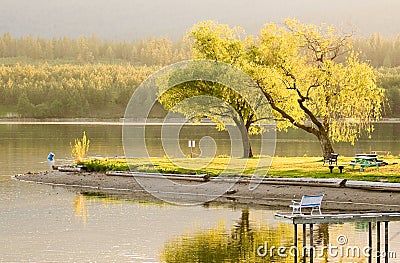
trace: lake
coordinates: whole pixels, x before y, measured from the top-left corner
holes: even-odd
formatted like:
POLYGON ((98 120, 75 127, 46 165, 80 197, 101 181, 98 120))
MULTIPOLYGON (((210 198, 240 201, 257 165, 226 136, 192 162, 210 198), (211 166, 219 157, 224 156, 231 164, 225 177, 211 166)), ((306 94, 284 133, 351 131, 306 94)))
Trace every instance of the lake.
MULTIPOLYGON (((131 200, 76 193, 73 189, 18 182, 11 179, 11 175, 32 171, 42 171, 48 168, 46 157, 50 150, 56 153, 56 163, 71 163, 70 144, 85 131, 91 140, 90 156, 124 156, 121 140, 121 125, 68 125, 48 124, 32 125, 2 124, 0 128, 0 220, 0 262, 7 262, 171 262, 293 262, 291 257, 279 257, 275 251, 271 256, 262 257, 256 253, 258 247, 264 245, 290 247, 293 243, 293 226, 275 220, 273 215, 278 210, 265 207, 249 207, 234 205, 179 206, 147 200, 131 200)), ((400 123, 385 123, 377 125, 371 141, 364 137, 353 147, 346 144, 336 144, 336 152, 347 155, 373 150, 385 150, 399 155, 400 123)), ((316 246, 338 245, 338 237, 345 235, 347 241, 342 247, 367 246, 367 225, 363 223, 347 223, 335 225, 315 225, 313 235, 316 246)), ((276 156, 320 156, 319 144, 312 137, 296 130, 291 130, 287 133, 277 133, 276 156)), ((198 140, 204 136, 214 137, 220 154, 227 152, 227 134, 217 132, 213 126, 201 127, 197 126, 181 129, 181 148, 188 154, 187 139, 198 140)), ((325 252, 318 255, 315 262, 366 262, 365 256, 353 257, 333 256, 325 252)), ((397 253, 400 259, 400 223, 392 222, 390 226, 390 251, 397 253)), ((163 155, 156 138, 160 128, 156 126, 149 129, 148 145, 152 155, 163 155)), ((400 262, 394 258, 389 262, 400 262)), ((256 135, 251 140, 258 140, 256 135)))

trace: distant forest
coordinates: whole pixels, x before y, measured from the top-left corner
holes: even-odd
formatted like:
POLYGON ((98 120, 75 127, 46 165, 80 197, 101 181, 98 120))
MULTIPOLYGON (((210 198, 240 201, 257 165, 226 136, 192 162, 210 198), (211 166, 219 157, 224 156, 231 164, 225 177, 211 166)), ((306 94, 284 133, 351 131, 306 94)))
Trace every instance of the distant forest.
POLYGON ((0 56, 3 60, 3 64, 9 63, 13 64, 17 61, 24 63, 43 61, 51 63, 69 63, 76 64, 99 63, 113 64, 120 63, 127 63, 138 66, 146 65, 148 66, 159 65, 163 66, 190 58, 190 50, 187 44, 183 41, 172 41, 166 38, 155 38, 144 40, 130 42, 122 41, 111 41, 101 40, 93 35, 90 37, 81 37, 77 39, 71 39, 67 37, 59 39, 43 39, 30 37, 14 38, 9 34, 5 34, 0 39, 0 56), (3 59, 10 59, 8 61, 3 59))
MULTIPOLYGON (((58 39, 49 39, 35 38, 30 36, 18 38, 14 38, 9 34, 4 34, 0 39, 0 58, 3 58, 3 64, 8 62, 4 58, 11 58, 10 62, 15 62, 15 58, 21 59, 21 63, 29 61, 51 61, 80 64, 85 63, 116 63, 120 62, 129 63, 133 65, 148 65, 146 66, 159 65, 164 66, 175 62, 190 58, 190 50, 187 43, 182 40, 176 41, 172 41, 167 38, 153 38, 144 40, 127 42, 128 41, 115 41, 101 40, 93 34, 91 37, 82 37, 75 39, 66 37, 58 39)), ((353 44, 356 50, 361 51, 361 58, 369 63, 374 67, 396 67, 400 66, 400 35, 396 38, 385 38, 378 34, 374 34, 367 38, 357 38, 353 40, 353 44)))
MULTIPOLYGON (((45 39, 29 37, 13 38, 9 33, 0 37, 0 117, 33 117, 37 118, 56 117, 95 117, 116 118, 123 117, 126 105, 135 88, 148 76, 163 66, 191 58, 190 48, 185 41, 172 41, 166 38, 155 38, 137 41, 113 41, 101 40, 95 36, 72 39, 66 37, 59 39, 45 39)), ((386 90, 388 101, 385 107, 384 117, 400 117, 400 35, 396 38, 385 38, 375 33, 368 38, 359 38, 354 40, 353 45, 359 51, 362 59, 376 68, 378 75, 378 84, 386 90)), ((160 117, 164 113, 160 106, 152 113, 154 117, 160 117)))

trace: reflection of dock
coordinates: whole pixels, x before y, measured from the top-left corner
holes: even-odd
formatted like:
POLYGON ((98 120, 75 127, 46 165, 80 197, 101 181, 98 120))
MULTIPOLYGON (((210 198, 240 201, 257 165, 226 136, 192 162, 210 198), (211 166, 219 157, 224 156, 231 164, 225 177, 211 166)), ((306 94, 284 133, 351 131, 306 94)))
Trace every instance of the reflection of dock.
MULTIPOLYGON (((376 262, 380 262, 380 258, 384 258, 385 263, 389 262, 389 221, 400 221, 400 212, 369 212, 367 213, 355 213, 345 214, 341 213, 337 214, 326 214, 318 215, 283 213, 275 213, 275 219, 285 222, 290 223, 294 225, 294 247, 298 248, 298 229, 297 225, 303 225, 303 234, 302 241, 303 248, 308 247, 313 248, 313 224, 337 224, 353 222, 363 222, 368 223, 368 247, 369 251, 368 262, 372 262, 373 255, 376 255, 376 262), (376 223, 376 253, 373 253, 372 230, 372 223, 376 223), (384 223, 384 251, 380 251, 381 245, 381 223, 384 223), (310 232, 309 239, 309 245, 307 245, 307 225, 308 223, 310 232)), ((310 262, 313 262, 314 254, 313 249, 310 249, 309 253, 310 262)), ((299 251, 297 249, 294 258, 294 262, 298 262, 299 251)), ((303 252, 303 262, 307 262, 306 259, 307 255, 303 252)))

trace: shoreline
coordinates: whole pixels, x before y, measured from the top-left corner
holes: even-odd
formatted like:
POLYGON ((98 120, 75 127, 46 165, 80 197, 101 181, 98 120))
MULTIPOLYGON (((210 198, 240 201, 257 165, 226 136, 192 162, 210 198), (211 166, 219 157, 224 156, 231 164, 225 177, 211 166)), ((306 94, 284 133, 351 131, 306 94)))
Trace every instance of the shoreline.
POLYGON ((303 195, 325 194, 322 207, 323 210, 349 211, 400 211, 400 184, 388 183, 378 183, 355 181, 348 181, 344 183, 342 179, 322 179, 300 178, 295 179, 275 178, 258 181, 255 189, 249 189, 250 184, 249 179, 221 178, 211 178, 205 181, 191 178, 174 178, 167 176, 151 176, 147 178, 145 174, 133 175, 107 175, 103 173, 69 172, 53 171, 49 172, 20 174, 11 178, 23 182, 35 183, 58 187, 66 187, 78 192, 103 194, 122 198, 145 199, 155 200, 161 197, 171 200, 199 203, 215 203, 271 207, 276 207, 290 212, 291 200, 300 200, 303 195), (227 189, 223 194, 214 196, 212 189, 227 189), (179 189, 178 184, 182 184, 195 191, 183 191, 179 189), (211 187, 201 192, 199 186, 206 183, 211 187), (151 190, 149 186, 145 189, 141 186, 148 183, 152 186, 158 186, 151 190), (209 199, 213 201, 202 201, 209 199))
MULTIPOLYGON (((41 119, 29 118, 0 118, 0 124, 82 124, 105 125, 124 125, 124 118, 109 118, 105 119, 101 118, 45 118, 41 119)), ((189 124, 186 119, 177 119, 172 123, 164 123, 164 118, 150 118, 148 119, 138 120, 137 125, 168 125, 180 124, 184 123, 189 124)), ((384 118, 378 121, 374 121, 373 123, 400 123, 400 118, 384 118)), ((200 122, 200 125, 217 125, 210 121, 200 122)), ((131 125, 133 123, 128 123, 131 125)))

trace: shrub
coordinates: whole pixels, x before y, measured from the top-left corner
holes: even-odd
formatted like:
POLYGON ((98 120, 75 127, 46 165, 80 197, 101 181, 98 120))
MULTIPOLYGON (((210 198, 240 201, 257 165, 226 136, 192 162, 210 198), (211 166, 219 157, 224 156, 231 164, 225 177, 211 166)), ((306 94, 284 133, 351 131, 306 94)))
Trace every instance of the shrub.
POLYGON ((74 158, 76 164, 83 164, 84 162, 84 160, 89 149, 90 142, 91 141, 87 139, 86 134, 84 131, 82 139, 75 139, 75 142, 73 146, 72 147, 72 154, 74 158))

